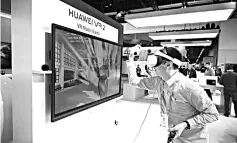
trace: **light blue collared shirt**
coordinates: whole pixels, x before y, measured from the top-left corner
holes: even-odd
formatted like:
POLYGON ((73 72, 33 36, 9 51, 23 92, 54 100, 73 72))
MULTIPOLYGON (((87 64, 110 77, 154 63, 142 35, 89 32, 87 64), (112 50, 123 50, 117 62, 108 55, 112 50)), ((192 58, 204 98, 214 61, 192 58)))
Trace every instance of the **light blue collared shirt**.
POLYGON ((170 79, 165 82, 162 78, 157 76, 155 77, 146 77, 148 78, 141 77, 137 77, 134 62, 130 61, 131 62, 127 62, 129 83, 133 86, 140 88, 157 91, 160 101, 161 111, 167 114, 169 119, 169 125, 176 125, 181 123, 187 120, 190 125, 190 130, 184 130, 180 137, 178 139, 185 143, 194 143, 198 142, 204 143, 208 143, 208 133, 206 127, 207 124, 218 120, 219 114, 215 106, 206 93, 204 89, 187 77, 178 72, 175 73, 170 79))

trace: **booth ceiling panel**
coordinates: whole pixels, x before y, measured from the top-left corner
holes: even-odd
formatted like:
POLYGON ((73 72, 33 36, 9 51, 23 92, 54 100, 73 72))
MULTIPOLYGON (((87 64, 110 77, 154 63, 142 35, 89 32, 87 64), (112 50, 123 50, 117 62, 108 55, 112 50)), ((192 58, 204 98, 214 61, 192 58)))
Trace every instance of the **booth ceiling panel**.
MULTIPOLYGON (((181 8, 182 6, 182 1, 186 1, 184 0, 82 0, 85 2, 103 13, 107 14, 105 15, 110 15, 111 18, 115 19, 115 15, 116 15, 118 11, 129 11, 132 13, 141 13, 149 11, 154 11, 154 9, 157 5, 159 8, 159 10, 170 9, 181 8), (106 4, 107 5, 109 6, 107 8, 106 4)), ((190 6, 199 5, 203 5, 215 3, 220 2, 224 2, 237 1, 235 0, 186 0, 188 5, 190 6)), ((11 14, 11 0, 1 0, 1 12, 9 14, 11 14)), ((232 16, 231 18, 237 18, 237 12, 235 11, 232 16)), ((118 22, 122 23, 125 21, 122 19, 117 19, 118 22)), ((76 0, 70 0, 73 1, 78 1, 76 0)))
POLYGON ((171 47, 180 46, 210 46, 212 43, 212 41, 208 40, 206 41, 185 41, 171 42, 161 42, 161 45, 164 46, 170 47, 171 45, 171 47))
POLYGON ((150 26, 169 25, 182 24, 195 23, 206 22, 223 21, 227 20, 236 8, 236 2, 228 2, 230 3, 216 4, 202 6, 198 6, 179 9, 168 10, 158 11, 149 12, 136 14, 131 14, 125 15, 125 21, 126 21, 136 27, 146 27, 150 26))
POLYGON ((169 32, 150 33, 149 32, 149 37, 150 37, 154 40, 161 40, 178 39, 190 39, 207 38, 215 38, 219 33, 219 29, 213 29, 209 30, 197 30, 185 31, 169 32))
POLYGON ((230 2, 234 0, 95 0, 82 0, 85 2, 102 12, 121 23, 125 22, 122 15, 122 18, 116 19, 115 16, 118 12, 123 11, 124 11, 130 14, 137 13, 141 13, 154 11, 161 10, 161 11, 171 9, 178 9, 183 7, 186 1, 187 6, 190 7, 201 5, 208 5, 217 3, 230 2))

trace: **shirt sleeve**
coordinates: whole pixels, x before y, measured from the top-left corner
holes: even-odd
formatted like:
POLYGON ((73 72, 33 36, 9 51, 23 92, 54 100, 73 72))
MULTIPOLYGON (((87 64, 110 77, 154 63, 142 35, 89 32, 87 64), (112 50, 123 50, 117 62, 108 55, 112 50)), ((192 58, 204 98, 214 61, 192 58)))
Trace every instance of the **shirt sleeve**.
POLYGON ((158 87, 159 86, 164 83, 164 80, 160 77, 159 76, 153 77, 138 77, 136 73, 136 69, 135 64, 133 61, 129 61, 128 63, 127 61, 128 77, 130 85, 134 86, 134 87, 150 90, 156 90, 158 87))
POLYGON ((199 112, 199 114, 198 114, 192 118, 188 119, 187 121, 189 122, 190 126, 191 129, 197 127, 204 126, 209 123, 211 123, 217 120, 218 120, 219 114, 219 113, 216 108, 216 107, 210 99, 202 87, 198 86, 192 86, 192 89, 190 89, 190 95, 192 96, 187 97, 187 98, 192 106, 196 108, 199 112))

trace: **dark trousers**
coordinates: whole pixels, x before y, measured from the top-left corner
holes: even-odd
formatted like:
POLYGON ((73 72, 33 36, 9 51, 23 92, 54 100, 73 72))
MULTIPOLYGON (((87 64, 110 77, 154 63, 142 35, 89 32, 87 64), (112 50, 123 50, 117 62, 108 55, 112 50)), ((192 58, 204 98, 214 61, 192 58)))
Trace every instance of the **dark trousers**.
POLYGON ((225 112, 224 115, 229 116, 230 114, 230 98, 232 98, 232 101, 234 105, 235 115, 236 117, 237 115, 237 92, 231 91, 224 91, 224 108, 225 112))
POLYGON ((206 92, 209 98, 212 100, 212 94, 210 90, 211 89, 205 89, 206 92))

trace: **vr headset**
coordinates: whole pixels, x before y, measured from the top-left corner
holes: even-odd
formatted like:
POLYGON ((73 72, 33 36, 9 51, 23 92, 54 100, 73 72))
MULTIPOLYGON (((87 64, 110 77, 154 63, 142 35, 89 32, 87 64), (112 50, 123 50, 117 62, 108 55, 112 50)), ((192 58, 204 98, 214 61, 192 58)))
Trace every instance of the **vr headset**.
POLYGON ((151 54, 145 53, 147 52, 142 52, 140 51, 138 56, 138 52, 135 51, 139 51, 142 47, 139 45, 137 45, 133 48, 135 48, 134 53, 134 61, 147 61, 147 65, 149 68, 161 66, 159 65, 163 64, 161 63, 166 60, 167 61, 171 61, 179 67, 182 65, 182 62, 179 60, 168 55, 167 54, 166 49, 168 48, 164 47, 165 48, 161 51, 156 51, 155 53, 151 54))
POLYGON ((161 65, 164 60, 169 61, 171 61, 179 67, 182 65, 182 62, 179 60, 175 58, 173 58, 166 54, 160 51, 155 52, 153 55, 148 55, 147 60, 147 66, 150 67, 157 67, 161 65))

